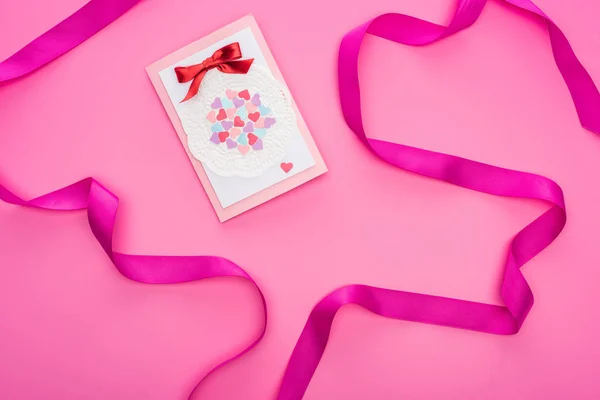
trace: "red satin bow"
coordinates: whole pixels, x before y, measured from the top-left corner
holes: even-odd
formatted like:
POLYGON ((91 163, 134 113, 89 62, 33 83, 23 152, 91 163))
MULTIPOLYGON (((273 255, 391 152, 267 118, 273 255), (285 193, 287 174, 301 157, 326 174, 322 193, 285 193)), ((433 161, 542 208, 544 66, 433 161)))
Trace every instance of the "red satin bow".
POLYGON ((239 42, 234 42, 214 52, 212 56, 208 58, 201 63, 185 67, 177 67, 174 69, 178 80, 181 83, 187 82, 193 80, 186 96, 181 102, 187 101, 197 94, 202 80, 208 71, 215 68, 224 73, 235 74, 246 74, 255 59, 237 60, 242 57, 239 42))

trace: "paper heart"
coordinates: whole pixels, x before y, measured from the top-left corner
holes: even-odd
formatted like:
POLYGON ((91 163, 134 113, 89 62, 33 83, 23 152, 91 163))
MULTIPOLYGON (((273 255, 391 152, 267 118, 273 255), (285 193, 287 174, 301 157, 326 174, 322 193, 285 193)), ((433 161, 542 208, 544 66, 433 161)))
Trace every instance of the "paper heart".
POLYGON ((249 102, 246 103, 246 108, 249 113, 250 113, 254 112, 258 110, 257 106, 249 102))
POLYGON ((238 109, 237 114, 238 115, 243 119, 247 119, 248 113, 247 109, 244 107, 242 107, 238 109))
POLYGON ((240 91, 238 94, 239 97, 246 100, 250 100, 250 95, 248 90, 246 89, 247 90, 240 91))
POLYGON ((211 110, 207 115, 207 117, 206 117, 211 123, 215 123, 216 121, 216 112, 213 110, 211 110))
POLYGON ((210 141, 216 144, 219 144, 220 142, 219 137, 217 132, 213 132, 212 137, 211 135, 210 141))
POLYGON ((241 133, 241 129, 239 128, 234 128, 230 129, 230 135, 232 138, 236 138, 241 133))
POLYGON ((219 111, 219 112, 216 117, 217 119, 217 120, 221 121, 227 118, 227 115, 224 109, 221 108, 219 111))
POLYGON ((244 134, 242 135, 241 135, 237 138, 237 142, 242 145, 246 145, 248 144, 248 140, 246 135, 244 134))
POLYGON ((226 98, 222 98, 222 108, 224 108, 226 109, 234 107, 234 105, 232 101, 231 100, 226 98))
POLYGON ((231 138, 227 138, 226 142, 227 144, 228 149, 232 149, 237 147, 237 143, 233 140, 231 138))
POLYGON ((255 127, 260 128, 264 128, 264 119, 265 118, 261 117, 256 121, 255 122, 255 127))
POLYGON ((268 118, 265 119, 264 126, 266 128, 270 128, 274 123, 275 125, 276 120, 273 118, 268 117, 268 118))
POLYGON ((211 108, 216 109, 218 109, 222 107, 221 99, 217 97, 213 102, 211 105, 211 108))
POLYGON ((234 120, 234 126, 239 127, 243 127, 245 124, 242 119, 238 116, 236 116, 234 120))
POLYGON ((256 140, 258 141, 251 147, 255 150, 262 150, 263 148, 263 143, 261 139, 256 140))
POLYGON ((231 100, 235 97, 237 96, 237 91, 231 90, 232 89, 227 89, 226 92, 226 96, 231 100))
POLYGON ((266 134, 267 133, 266 129, 260 128, 255 128, 255 129, 253 133, 260 138, 263 138, 266 134))
POLYGON ((240 108, 241 107, 245 104, 245 100, 241 99, 236 97, 236 98, 233 99, 233 103, 236 108, 240 108))
POLYGON ((259 110, 260 111, 262 115, 267 115, 271 113, 271 109, 263 105, 260 105, 259 110))
POLYGON ((293 167, 293 163, 288 163, 284 162, 280 164, 281 169, 286 173, 288 173, 293 167))
POLYGON ((237 110, 236 108, 230 108, 226 110, 227 117, 230 119, 233 119, 235 117, 237 110))
POLYGON ((251 100, 251 103, 257 106, 260 106, 261 104, 260 98, 260 94, 256 93, 257 94, 254 94, 251 100))
POLYGON ((249 119, 254 122, 255 122, 259 119, 260 115, 260 113, 259 112, 255 112, 253 113, 249 113, 248 115, 248 119, 249 119))
POLYGON ((233 127, 233 122, 229 120, 224 120, 226 121, 222 121, 221 124, 223 128, 223 129, 227 131, 233 127))
POLYGON ((246 124, 246 125, 243 130, 245 132, 253 132, 254 128, 253 123, 252 121, 248 121, 246 124))
POLYGON ((247 138, 248 136, 248 142, 250 145, 254 145, 259 139, 257 136, 252 133, 248 133, 247 138))
POLYGON ((218 136, 221 143, 225 142, 226 140, 229 136, 229 132, 225 131, 223 131, 218 133, 218 136))
POLYGON ((218 132, 223 130, 223 129, 220 123, 217 122, 211 126, 211 131, 214 132, 218 132))
POLYGON ((246 155, 248 152, 250 147, 246 145, 240 145, 239 144, 238 149, 242 155, 246 155))

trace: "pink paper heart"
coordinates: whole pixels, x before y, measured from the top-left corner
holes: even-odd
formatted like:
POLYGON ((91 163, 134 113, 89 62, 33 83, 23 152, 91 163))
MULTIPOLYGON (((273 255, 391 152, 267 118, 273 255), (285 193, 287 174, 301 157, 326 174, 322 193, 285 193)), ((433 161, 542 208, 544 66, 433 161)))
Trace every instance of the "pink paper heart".
MULTIPOLYGON (((265 118, 261 117, 256 121, 255 126, 257 128, 264 128, 264 119, 265 118)), ((213 120, 212 122, 214 122, 213 120)))
POLYGON ((239 144, 238 149, 242 155, 246 155, 248 152, 250 148, 249 146, 245 145, 240 145, 239 144))
POLYGON ((230 129, 230 134, 232 138, 235 138, 241 134, 241 129, 239 128, 234 128, 230 129))
POLYGON ((231 108, 226 110, 226 114, 229 119, 233 119, 235 117, 237 110, 236 108, 231 108))
POLYGON ((248 111, 248 113, 252 113, 258 110, 257 106, 250 102, 246 102, 246 107, 248 111))
POLYGON ((212 123, 215 123, 216 121, 216 112, 213 110, 211 110, 208 114, 206 118, 212 123))
POLYGON ((280 165, 281 169, 286 173, 288 173, 293 167, 293 163, 289 163, 283 162, 280 165))
POLYGON ((237 96, 237 91, 231 90, 232 89, 227 89, 226 91, 226 95, 230 100, 237 96))

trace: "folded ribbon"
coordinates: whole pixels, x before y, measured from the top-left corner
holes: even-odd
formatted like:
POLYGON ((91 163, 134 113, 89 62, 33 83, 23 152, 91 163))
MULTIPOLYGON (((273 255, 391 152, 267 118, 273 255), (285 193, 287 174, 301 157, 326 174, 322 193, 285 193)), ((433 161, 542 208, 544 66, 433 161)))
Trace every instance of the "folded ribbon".
POLYGON ((223 73, 234 74, 246 74, 255 59, 239 60, 242 56, 240 46, 238 42, 234 42, 221 48, 214 52, 212 56, 205 59, 202 63, 184 67, 177 67, 174 69, 178 80, 181 83, 192 81, 186 96, 181 102, 187 101, 197 94, 202 80, 208 71, 212 69, 216 69, 223 73))
MULTIPOLYGON (((391 164, 403 169, 477 191, 503 196, 546 200, 552 207, 514 236, 510 245, 501 291, 505 305, 501 306, 360 285, 345 286, 324 297, 312 311, 290 358, 278 396, 278 400, 297 400, 302 398, 317 367, 327 343, 333 318, 340 307, 349 303, 357 304, 385 317, 466 329, 495 334, 513 334, 519 331, 533 303, 533 295, 519 268, 551 243, 561 231, 566 221, 566 213, 562 191, 556 183, 542 176, 500 168, 453 156, 368 138, 364 129, 360 109, 360 88, 358 78, 358 56, 363 38, 368 33, 408 45, 424 45, 447 37, 471 25, 478 17, 486 0, 459 0, 455 14, 449 26, 445 27, 402 14, 384 14, 346 34, 340 49, 339 66, 339 84, 343 112, 349 126, 363 143, 376 155, 391 164)), ((216 256, 154 256, 125 254, 112 251, 112 239, 118 201, 116 196, 94 179, 89 178, 28 201, 22 199, 0 184, 0 200, 17 205, 53 210, 68 210, 87 209, 90 228, 118 270, 129 279, 147 283, 166 283, 185 282, 220 276, 236 276, 249 280, 259 291, 265 316, 260 333, 244 350, 213 368, 198 384, 219 367, 245 354, 259 343, 264 335, 266 326, 266 302, 255 281, 240 267, 227 259, 216 256)), ((91 0, 85 6, 0 64, 0 83, 28 74, 81 43, 118 17, 139 0, 91 0)), ((575 56, 566 38, 554 23, 529 0, 505 0, 546 20, 556 63, 570 91, 582 125, 592 131, 600 133, 600 96, 592 80, 575 56)), ((234 58, 217 65, 215 55, 202 64, 181 69, 181 79, 200 81, 208 69, 215 68, 227 73, 246 73, 253 60, 244 60, 247 66, 231 64, 234 58)))

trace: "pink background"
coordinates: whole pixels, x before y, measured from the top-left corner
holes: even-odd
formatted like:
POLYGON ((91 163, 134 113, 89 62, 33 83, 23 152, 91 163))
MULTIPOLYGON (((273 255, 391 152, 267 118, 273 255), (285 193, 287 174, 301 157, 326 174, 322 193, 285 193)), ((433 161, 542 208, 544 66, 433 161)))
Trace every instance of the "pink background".
MULTIPOLYGON (((498 287, 507 244, 513 234, 548 207, 544 204, 479 194, 397 170, 369 155, 342 121, 336 83, 337 48, 343 33, 381 12, 397 11, 445 23, 454 5, 450 0, 322 1, 230 0, 227 5, 195 0, 147 0, 72 52, 30 76, 0 88, 0 179, 22 195, 34 196, 92 175, 121 197, 115 245, 118 251, 161 254, 216 254, 229 257, 247 269, 265 290, 271 316, 265 341, 249 355, 211 377, 197 394, 204 399, 273 399, 290 353, 311 308, 324 294, 345 283, 361 283, 488 302, 499 302, 498 287), (329 167, 329 173, 226 223, 220 225, 144 70, 145 65, 249 12, 253 12, 329 167)), ((527 399, 598 398, 597 361, 600 356, 599 262, 600 204, 600 138, 582 129, 553 60, 543 23, 492 0, 475 26, 447 41, 425 48, 408 48, 369 37, 361 54, 365 114, 370 135, 543 174, 557 181, 565 190, 569 221, 557 241, 524 268, 538 301, 519 335, 504 337, 383 319, 356 307, 345 307, 335 320, 331 340, 305 399, 435 399, 527 399)), ((114 269, 90 233, 84 212, 54 213, 0 205, 0 399, 184 399, 199 377, 226 356, 240 350, 257 332, 261 318, 258 297, 249 284, 232 278, 172 286, 150 286, 127 281, 114 269)), ((1 60, 82 5, 83 0, 0 2, 1 60)), ((588 71, 600 83, 599 3, 592 0, 540 0, 536 3, 563 28, 588 71)))

